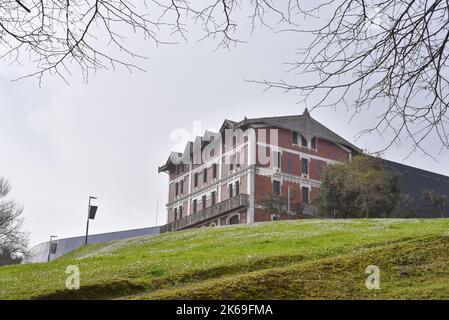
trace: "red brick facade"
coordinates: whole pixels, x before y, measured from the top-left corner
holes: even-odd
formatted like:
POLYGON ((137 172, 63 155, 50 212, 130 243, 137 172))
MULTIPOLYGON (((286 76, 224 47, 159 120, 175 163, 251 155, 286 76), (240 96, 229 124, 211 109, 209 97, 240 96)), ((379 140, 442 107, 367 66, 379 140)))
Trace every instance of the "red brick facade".
MULTIPOLYGON (((272 220, 273 214, 264 214, 257 203, 268 193, 273 192, 274 185, 280 186, 280 192, 286 196, 290 187, 290 206, 294 208, 299 204, 308 205, 315 199, 319 192, 320 181, 326 166, 330 163, 341 162, 351 159, 351 155, 355 150, 334 141, 310 134, 307 136, 301 132, 277 126, 269 125, 262 122, 254 126, 242 126, 246 134, 249 130, 253 130, 255 139, 247 135, 240 136, 232 141, 232 145, 227 145, 220 139, 213 140, 215 147, 206 150, 207 155, 200 164, 189 164, 173 165, 169 162, 161 171, 169 172, 169 198, 167 206, 169 223, 205 209, 210 208, 240 194, 247 194, 251 200, 248 207, 224 214, 196 224, 196 226, 215 226, 233 223, 246 223, 272 220), (250 162, 253 153, 255 162, 250 162)), ((291 218, 300 218, 300 215, 291 215, 291 218)), ((221 131, 216 137, 224 136, 221 131)))

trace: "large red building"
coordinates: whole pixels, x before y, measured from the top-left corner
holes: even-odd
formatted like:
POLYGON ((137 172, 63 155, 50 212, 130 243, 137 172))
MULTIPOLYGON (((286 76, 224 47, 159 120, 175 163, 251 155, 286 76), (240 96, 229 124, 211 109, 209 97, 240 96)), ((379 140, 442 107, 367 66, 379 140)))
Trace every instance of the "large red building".
MULTIPOLYGON (((309 205, 319 191, 321 177, 326 164, 346 161, 361 150, 312 118, 306 109, 302 115, 248 119, 237 122, 225 120, 218 133, 206 131, 204 135, 188 143, 183 153, 172 153, 166 163, 159 168, 159 172, 165 172, 169 174, 168 222, 163 231, 170 231, 199 226, 210 226, 267 221, 279 218, 260 209, 260 200, 270 192, 286 194, 290 193, 290 206, 294 209, 301 202, 304 214, 313 209, 309 205)), ((302 215, 292 213, 291 218, 297 218, 302 215)))

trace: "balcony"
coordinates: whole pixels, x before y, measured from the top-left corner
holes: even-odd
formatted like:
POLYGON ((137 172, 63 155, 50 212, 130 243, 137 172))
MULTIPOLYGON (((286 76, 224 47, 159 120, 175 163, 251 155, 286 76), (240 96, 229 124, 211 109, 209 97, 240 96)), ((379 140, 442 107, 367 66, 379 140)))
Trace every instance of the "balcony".
POLYGON ((304 217, 308 217, 315 218, 317 217, 317 208, 314 206, 310 204, 307 204, 303 203, 302 205, 303 211, 302 209, 302 214, 304 217))
POLYGON ((191 214, 184 217, 180 219, 169 223, 165 225, 161 226, 161 233, 179 230, 194 226, 217 217, 221 215, 241 208, 248 207, 248 195, 244 194, 241 194, 230 199, 223 201, 205 209, 191 214))

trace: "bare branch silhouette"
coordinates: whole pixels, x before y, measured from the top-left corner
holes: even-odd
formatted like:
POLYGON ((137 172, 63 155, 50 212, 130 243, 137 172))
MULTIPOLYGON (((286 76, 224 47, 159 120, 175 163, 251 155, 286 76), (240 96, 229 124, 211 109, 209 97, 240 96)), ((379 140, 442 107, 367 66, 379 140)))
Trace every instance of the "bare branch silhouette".
POLYGON ((309 12, 328 11, 329 19, 320 14, 321 21, 327 21, 318 28, 307 30, 292 28, 284 31, 313 34, 313 39, 301 53, 299 60, 288 64, 298 77, 298 83, 291 83, 284 81, 255 81, 269 88, 278 88, 289 91, 297 91, 301 96, 301 101, 307 103, 311 109, 325 107, 335 108, 343 106, 355 114, 374 107, 378 117, 374 127, 362 131, 360 135, 374 132, 381 135, 387 133, 393 136, 381 152, 396 144, 400 144, 402 139, 412 142, 412 151, 420 150, 427 154, 426 147, 430 139, 436 137, 442 148, 449 148, 448 124, 449 84, 448 72, 449 34, 449 2, 440 0, 410 0, 406 1, 386 0, 328 0, 314 6, 309 12))
MULTIPOLYGON (((145 39, 151 40, 156 46, 177 43, 170 36, 179 35, 187 42, 187 24, 199 24, 204 32, 203 39, 213 38, 218 41, 218 47, 229 47, 243 41, 234 36, 238 25, 233 16, 242 8, 240 2, 235 0, 192 1, 182 0, 147 0, 137 3, 127 0, 5 0, 0 3, 0 59, 7 63, 23 64, 24 60, 32 62, 36 70, 19 78, 38 77, 40 81, 45 74, 58 75, 67 82, 75 66, 81 70, 85 81, 88 81, 89 74, 101 69, 113 69, 123 67, 129 70, 142 70, 134 60, 135 58, 146 59, 145 55, 136 53, 125 40, 132 34, 139 34, 145 39)), ((286 20, 281 12, 266 0, 261 1, 257 0, 249 5, 254 8, 253 23, 257 17, 263 22, 263 11, 272 11, 286 20)))
POLYGON ((250 32, 260 25, 277 32, 292 32, 292 41, 303 41, 303 35, 311 35, 312 39, 300 53, 297 60, 289 64, 298 81, 255 81, 269 88, 278 88, 288 91, 295 91, 310 108, 345 107, 355 115, 368 109, 374 109, 379 116, 374 126, 363 131, 361 135, 373 132, 392 136, 385 148, 410 140, 414 150, 426 151, 426 145, 431 137, 437 137, 442 149, 449 148, 448 118, 447 113, 449 101, 448 65, 449 29, 449 2, 441 0, 321 0, 310 2, 295 0, 281 2, 270 0, 198 0, 148 0, 135 4, 129 0, 6 0, 0 3, 0 57, 3 61, 21 63, 24 58, 35 65, 37 70, 23 77, 41 77, 46 74, 57 74, 67 82, 75 66, 79 67, 86 82, 90 73, 103 69, 114 69, 120 66, 130 70, 141 69, 134 59, 147 57, 132 50, 125 40, 130 34, 137 33, 157 45, 177 43, 171 36, 180 36, 183 41, 188 41, 187 32, 192 24, 201 26, 203 33, 201 39, 215 39, 218 48, 228 48, 245 41, 238 32, 246 27, 243 17, 249 21, 250 32), (317 19, 318 28, 302 28, 304 18, 317 19))

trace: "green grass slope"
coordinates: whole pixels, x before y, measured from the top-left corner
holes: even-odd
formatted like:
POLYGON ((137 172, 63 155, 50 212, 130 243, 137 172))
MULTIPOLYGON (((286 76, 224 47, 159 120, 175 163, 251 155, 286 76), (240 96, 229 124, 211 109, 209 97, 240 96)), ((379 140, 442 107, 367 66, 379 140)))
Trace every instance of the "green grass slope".
POLYGON ((0 299, 69 299, 73 298, 94 299, 112 298, 129 299, 380 299, 449 299, 449 219, 404 220, 396 219, 348 220, 311 220, 265 223, 215 228, 204 228, 87 246, 48 264, 21 265, 0 268, 0 299), (70 265, 78 266, 81 273, 81 289, 73 291, 65 290, 66 268, 70 265), (366 277, 365 270, 368 265, 379 266, 381 277, 380 290, 368 290, 365 286, 366 277))

